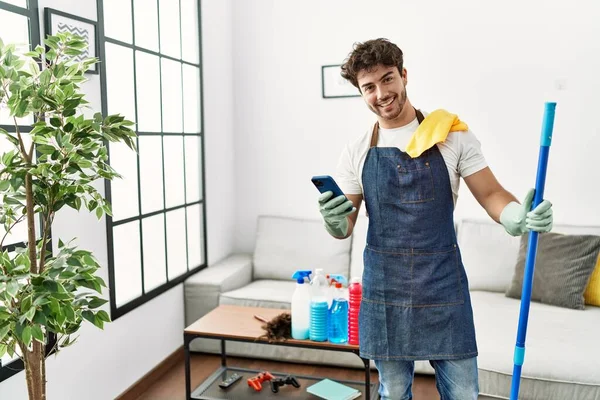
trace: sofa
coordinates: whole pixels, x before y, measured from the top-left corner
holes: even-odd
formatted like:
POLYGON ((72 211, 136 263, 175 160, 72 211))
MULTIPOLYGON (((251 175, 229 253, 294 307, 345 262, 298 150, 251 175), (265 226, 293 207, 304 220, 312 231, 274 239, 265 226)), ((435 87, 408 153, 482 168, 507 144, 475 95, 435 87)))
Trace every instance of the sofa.
MULTIPOLYGON (((363 268, 362 254, 366 241, 368 221, 366 216, 360 215, 352 236, 344 240, 337 240, 329 236, 319 219, 306 219, 277 216, 262 216, 258 218, 254 251, 250 254, 233 254, 190 277, 184 282, 185 321, 188 326, 220 304, 228 304, 289 309, 296 282, 290 278, 295 270, 323 268, 326 273, 342 274, 348 278, 361 276, 363 268)), ((520 299, 507 297, 506 292, 513 281, 522 238, 509 236, 501 226, 490 220, 465 219, 456 222, 457 239, 467 274, 473 308, 479 354, 478 360, 480 393, 497 398, 509 398, 513 368, 513 359, 520 305, 520 299)), ((529 314, 525 358, 520 389, 520 399, 561 399, 600 400, 600 307, 586 305, 583 311, 532 301, 529 314)), ((361 360, 353 354, 248 343, 227 342, 227 354, 239 356, 293 362, 363 368, 361 360)), ((553 231, 570 235, 583 234, 600 236, 600 227, 555 225, 553 231)), ((211 339, 196 339, 191 345, 192 351, 214 353, 220 352, 219 342, 211 339)), ((425 360, 415 363, 415 373, 433 374, 434 370, 425 360)))

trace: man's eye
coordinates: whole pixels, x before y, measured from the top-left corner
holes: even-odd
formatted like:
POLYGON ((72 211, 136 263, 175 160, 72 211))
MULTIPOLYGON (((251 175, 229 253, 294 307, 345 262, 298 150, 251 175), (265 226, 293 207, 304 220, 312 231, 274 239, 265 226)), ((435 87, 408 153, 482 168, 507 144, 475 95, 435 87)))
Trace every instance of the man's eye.
POLYGON ((389 82, 393 80, 393 78, 391 77, 387 77, 385 80, 385 82, 389 82))

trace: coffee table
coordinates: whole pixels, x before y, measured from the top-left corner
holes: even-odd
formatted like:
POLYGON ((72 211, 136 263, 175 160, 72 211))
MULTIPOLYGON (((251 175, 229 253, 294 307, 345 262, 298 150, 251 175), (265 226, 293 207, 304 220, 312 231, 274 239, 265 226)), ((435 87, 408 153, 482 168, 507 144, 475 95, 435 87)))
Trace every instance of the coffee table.
MULTIPOLYGON (((324 378, 307 375, 295 375, 302 386, 298 389, 290 385, 282 387, 278 393, 272 393, 271 388, 267 381, 262 384, 263 388, 260 392, 256 392, 247 386, 246 379, 261 371, 227 367, 225 341, 249 342, 267 345, 274 345, 355 353, 363 361, 365 372, 365 382, 337 380, 336 381, 358 389, 363 393, 359 399, 373 400, 378 398, 378 383, 370 384, 370 360, 360 357, 358 345, 340 344, 290 339, 284 342, 274 342, 270 343, 265 339, 256 339, 265 333, 262 327, 263 323, 253 316, 258 315, 269 320, 280 314, 289 310, 282 309, 236 306, 230 305, 220 305, 184 330, 185 370, 186 400, 211 400, 259 398, 264 399, 286 398, 318 399, 306 391, 306 387, 324 378), (192 391, 190 373, 190 343, 197 338, 208 338, 220 340, 221 348, 221 366, 199 386, 192 391), (217 384, 233 373, 243 374, 243 378, 226 390, 220 389, 217 384)), ((288 374, 269 371, 276 377, 284 377, 288 374)))

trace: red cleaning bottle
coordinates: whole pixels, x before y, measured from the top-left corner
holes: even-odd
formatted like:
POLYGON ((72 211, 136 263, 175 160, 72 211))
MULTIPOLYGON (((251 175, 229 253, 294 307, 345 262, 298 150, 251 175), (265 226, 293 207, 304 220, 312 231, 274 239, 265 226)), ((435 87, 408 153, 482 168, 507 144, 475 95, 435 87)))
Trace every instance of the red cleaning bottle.
POLYGON ((355 277, 351 279, 349 287, 349 306, 348 329, 348 343, 352 345, 359 345, 359 326, 358 322, 360 306, 362 297, 362 286, 359 278, 355 277))

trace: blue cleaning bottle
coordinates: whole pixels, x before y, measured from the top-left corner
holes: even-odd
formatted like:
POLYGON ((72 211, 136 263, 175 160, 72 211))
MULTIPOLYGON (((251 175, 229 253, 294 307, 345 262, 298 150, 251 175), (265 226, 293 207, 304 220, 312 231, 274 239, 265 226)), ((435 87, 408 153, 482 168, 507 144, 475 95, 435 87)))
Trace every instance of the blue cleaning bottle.
POLYGON ((316 269, 314 276, 311 282, 310 324, 309 338, 313 341, 326 341, 328 338, 328 304, 327 300, 328 294, 328 281, 322 269, 316 269))
MULTIPOLYGON (((343 287, 348 285, 347 281, 344 275, 338 274, 328 274, 327 276, 329 280, 328 297, 328 305, 330 310, 332 305, 335 290, 336 291, 335 283, 337 282, 341 283, 343 287)), ((346 298, 348 300, 347 288, 344 288, 343 291, 346 298)))
POLYGON ((348 343, 348 301, 343 291, 342 283, 336 281, 334 291, 332 305, 329 311, 329 325, 328 340, 332 343, 348 343))
POLYGON ((304 282, 307 277, 310 283, 310 274, 313 273, 309 270, 299 270, 294 273, 292 278, 296 280, 296 287, 292 297, 291 306, 291 334, 293 339, 305 340, 309 338, 310 320, 310 305, 311 299, 310 286, 304 282))

